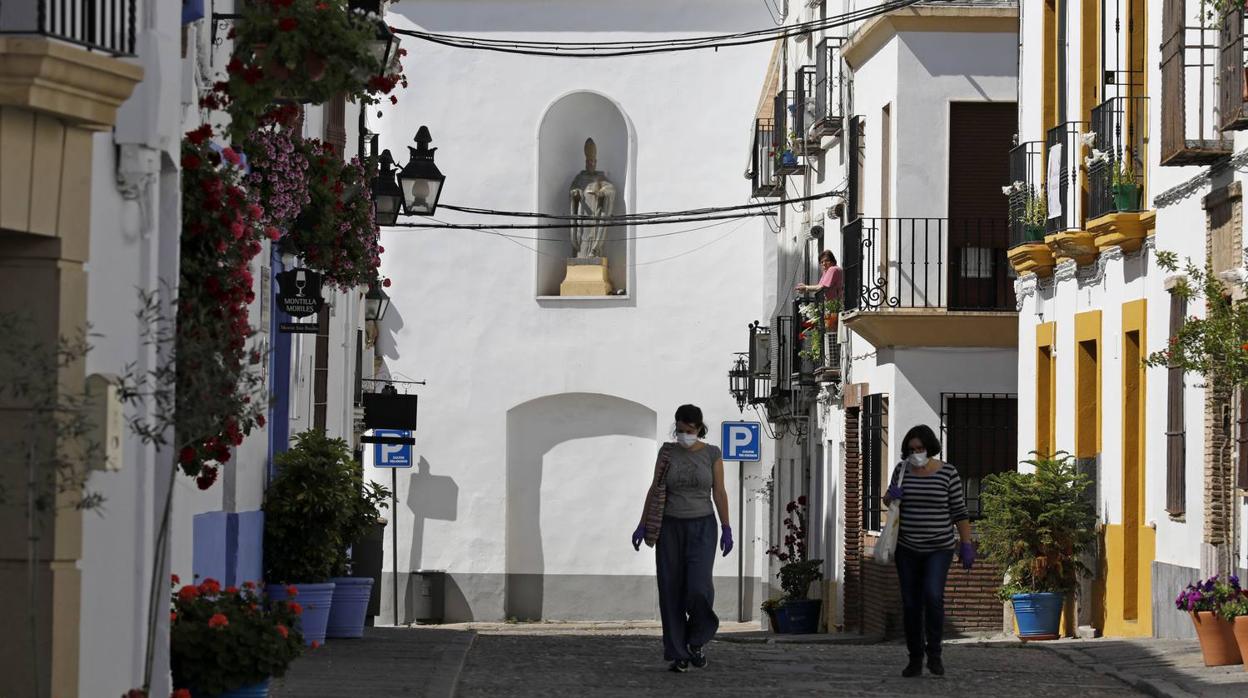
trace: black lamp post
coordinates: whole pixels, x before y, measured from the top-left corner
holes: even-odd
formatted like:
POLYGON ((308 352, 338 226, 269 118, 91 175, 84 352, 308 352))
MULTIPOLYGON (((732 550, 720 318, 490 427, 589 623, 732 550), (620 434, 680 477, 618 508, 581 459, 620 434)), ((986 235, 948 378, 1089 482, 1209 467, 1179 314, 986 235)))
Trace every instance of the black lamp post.
POLYGON ((744 407, 748 399, 750 375, 745 354, 739 353, 735 362, 729 373, 730 392, 738 405, 739 411, 743 412, 744 407))
POLYGON ((414 139, 417 144, 415 148, 409 146, 410 160, 399 173, 397 177, 402 196, 404 211, 407 215, 424 216, 434 215, 445 177, 438 169, 434 162, 435 148, 428 148, 432 136, 426 126, 421 126, 414 139))
POLYGON ((394 161, 389 150, 382 152, 378 165, 378 172, 372 183, 371 188, 375 209, 375 222, 380 226, 392 226, 396 224, 402 203, 402 191, 395 179, 395 172, 394 161))
POLYGON ((390 299, 379 282, 374 281, 370 286, 368 291, 365 296, 365 319, 371 321, 381 321, 383 318, 390 304, 390 299))

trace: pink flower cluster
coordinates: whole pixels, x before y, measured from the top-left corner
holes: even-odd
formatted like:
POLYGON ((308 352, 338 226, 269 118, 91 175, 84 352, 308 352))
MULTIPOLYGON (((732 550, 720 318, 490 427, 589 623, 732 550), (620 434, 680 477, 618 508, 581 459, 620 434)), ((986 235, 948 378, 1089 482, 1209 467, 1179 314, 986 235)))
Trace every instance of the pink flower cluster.
POLYGON ((252 132, 249 136, 246 145, 251 171, 244 181, 254 199, 263 202, 266 215, 265 220, 266 225, 284 229, 290 226, 310 200, 307 181, 308 159, 301 145, 286 129, 262 129, 252 132))

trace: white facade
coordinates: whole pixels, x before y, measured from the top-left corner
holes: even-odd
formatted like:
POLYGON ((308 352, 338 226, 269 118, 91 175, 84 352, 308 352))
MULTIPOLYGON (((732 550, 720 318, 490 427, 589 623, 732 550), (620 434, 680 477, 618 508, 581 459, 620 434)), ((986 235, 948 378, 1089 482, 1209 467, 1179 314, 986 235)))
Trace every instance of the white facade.
MULTIPOLYGON (((606 251, 617 296, 589 298, 557 297, 570 247, 563 230, 385 230, 383 273, 394 281, 380 348, 393 378, 423 381, 414 470, 398 473, 400 622, 411 619, 408 573, 417 569, 447 571, 446 620, 653 618, 658 614, 652 551, 633 552, 627 539, 637 524, 659 444, 669 439, 674 411, 685 402, 702 407, 712 443, 718 443, 719 422, 740 417, 727 389, 726 370, 749 322, 764 316, 762 265, 769 243, 757 220, 743 219, 697 231, 698 224, 629 227, 610 230, 606 251)), ((542 58, 453 48, 406 39, 421 68, 409 71, 413 96, 381 118, 382 146, 400 156, 419 125, 428 125, 446 183, 440 203, 512 211, 568 212, 568 186, 584 165, 583 145, 591 137, 598 146, 598 164, 619 190, 615 213, 681 210, 736 203, 743 163, 735 146, 752 111, 768 46, 602 59, 542 58)), ((497 38, 570 41, 650 39, 757 29, 767 16, 757 2, 718 2, 556 5, 538 2, 400 2, 387 17, 395 27, 497 38)), ((737 614, 738 554, 745 559, 746 615, 752 615, 762 548, 752 484, 746 490, 745 528, 741 530, 737 465, 724 468, 738 550, 716 562, 717 609, 725 620, 737 614)), ((524 219, 467 215, 439 207, 440 222, 510 224, 524 219)), ((380 622, 392 623, 391 578, 386 578, 380 622)), ((391 574, 390 534, 387 530, 385 568, 391 574)), ((758 465, 746 465, 745 473, 757 483, 758 465)), ((390 474, 371 470, 386 485, 390 474)))
MULTIPOLYGON (((1149 100, 1142 126, 1147 136, 1143 209, 1156 214, 1154 228, 1128 252, 1097 239, 1094 259, 1058 261, 1051 274, 1025 275, 1019 280, 1019 456, 1043 439, 1043 380, 1037 378, 1038 344, 1052 331, 1055 366, 1055 449, 1078 452, 1078 409, 1085 400, 1075 376, 1082 335, 1075 317, 1099 311, 1100 362, 1097 465, 1097 495, 1103 549, 1099 581, 1108 589, 1092 601, 1104 607, 1106 619, 1096 628, 1108 635, 1194 636, 1190 622, 1173 608, 1172 600, 1187 583, 1212 575, 1244 568, 1245 512, 1241 498, 1235 496, 1230 519, 1236 532, 1228 546, 1209 546, 1206 408, 1209 400, 1202 377, 1188 373, 1183 381, 1181 472, 1187 488, 1175 511, 1168 482, 1168 370, 1162 367, 1147 368, 1140 393, 1144 411, 1137 426, 1127 407, 1124 376, 1132 370, 1126 333, 1139 329, 1145 355, 1166 349, 1170 328, 1172 278, 1157 263, 1157 252, 1175 252, 1182 267, 1189 260, 1203 267, 1207 256, 1206 233, 1211 224, 1204 197, 1240 184, 1243 176, 1230 169, 1214 169, 1225 157, 1187 165, 1162 164, 1164 122, 1179 108, 1186 117, 1185 139, 1225 140, 1225 156, 1240 152, 1248 142, 1241 132, 1218 133, 1216 96, 1217 32, 1208 29, 1211 46, 1202 52, 1193 40, 1206 8, 1195 2, 1178 3, 1188 34, 1185 100, 1180 108, 1167 97, 1176 86, 1162 76, 1160 45, 1165 39, 1164 14, 1172 9, 1172 2, 1107 4, 1100 20, 1071 7, 1067 18, 1068 52, 1049 56, 1066 65, 1066 83, 1057 85, 1068 101, 1066 121, 1082 121, 1080 91, 1093 83, 1099 100, 1140 94, 1149 100), (1120 85, 1100 85, 1099 68, 1144 65, 1135 93, 1120 85), (1078 39, 1086 34, 1105 46, 1104 67, 1079 52, 1078 39), (1129 471, 1143 483, 1137 511, 1123 484, 1129 471), (1117 27, 1126 27, 1129 20, 1146 29, 1139 41, 1143 55, 1117 27), (1134 434, 1143 432, 1138 472, 1131 466, 1134 434), (1140 548, 1122 543, 1135 525, 1140 548), (1132 612, 1119 597, 1137 598, 1138 610, 1132 612), (1137 585, 1124 578, 1138 564, 1137 585), (1133 327, 1142 303, 1145 326, 1133 327), (1197 70, 1202 61, 1214 67, 1197 70)), ((1046 24, 1060 21, 1036 1, 1023 3, 1020 93, 1020 142, 1042 140, 1049 103, 1044 96, 1046 24)), ((1203 302, 1195 301, 1186 308, 1187 316, 1204 316, 1203 302)), ((1242 216, 1231 224, 1242 229, 1242 216)))

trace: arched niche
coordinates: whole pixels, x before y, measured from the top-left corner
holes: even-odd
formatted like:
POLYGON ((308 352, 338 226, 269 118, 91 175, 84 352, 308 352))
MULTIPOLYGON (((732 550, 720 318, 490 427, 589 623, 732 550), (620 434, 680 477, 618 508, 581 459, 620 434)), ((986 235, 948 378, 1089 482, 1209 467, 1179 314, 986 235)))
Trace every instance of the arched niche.
MULTIPOLYGON (((578 91, 564 95, 551 104, 542 118, 538 136, 537 193, 537 211, 564 216, 570 213, 569 189, 572 181, 585 167, 585 139, 592 138, 597 146, 599 170, 605 173, 617 189, 614 215, 621 215, 633 210, 633 175, 636 149, 631 123, 615 102, 597 93, 578 91)), ((559 297, 559 287, 565 276, 566 261, 572 254, 569 230, 547 227, 536 232, 536 295, 540 297, 559 297)), ((615 226, 608 230, 603 252, 607 256, 612 287, 632 295, 633 272, 630 263, 633 257, 632 230, 629 226, 615 226)), ((567 222, 554 219, 541 219, 546 224, 562 224, 567 222)))

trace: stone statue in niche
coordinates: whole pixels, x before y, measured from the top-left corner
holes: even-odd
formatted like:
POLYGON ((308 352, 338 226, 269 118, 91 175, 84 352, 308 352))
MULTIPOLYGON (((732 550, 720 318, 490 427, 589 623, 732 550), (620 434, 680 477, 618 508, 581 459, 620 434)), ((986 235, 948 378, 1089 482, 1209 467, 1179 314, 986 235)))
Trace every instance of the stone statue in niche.
POLYGON ((567 272, 560 289, 560 296, 592 296, 612 294, 607 260, 602 254, 610 218, 614 212, 616 188, 597 167, 597 148, 591 137, 584 143, 585 169, 573 179, 570 189, 570 214, 577 218, 569 222, 573 257, 567 260, 567 272))

